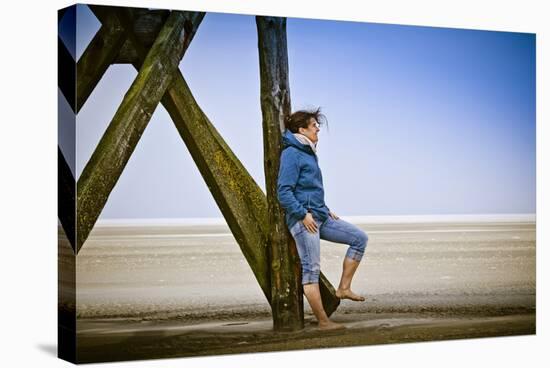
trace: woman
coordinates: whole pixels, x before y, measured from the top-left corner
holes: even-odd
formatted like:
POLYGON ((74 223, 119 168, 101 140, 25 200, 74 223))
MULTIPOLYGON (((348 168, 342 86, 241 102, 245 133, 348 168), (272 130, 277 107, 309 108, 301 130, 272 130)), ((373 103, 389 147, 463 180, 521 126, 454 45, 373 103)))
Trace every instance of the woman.
POLYGON ((344 326, 331 321, 324 310, 319 289, 320 259, 320 239, 349 245, 344 259, 342 276, 336 294, 337 298, 358 301, 366 300, 351 291, 351 281, 364 253, 368 239, 366 233, 354 225, 342 220, 325 205, 322 178, 315 149, 318 141, 319 126, 325 118, 318 109, 310 111, 303 110, 295 112, 285 120, 286 130, 283 137, 283 150, 281 155, 278 182, 278 198, 286 214, 286 224, 295 240, 302 267, 302 283, 305 295, 319 324, 319 329, 329 329, 344 328, 344 326))

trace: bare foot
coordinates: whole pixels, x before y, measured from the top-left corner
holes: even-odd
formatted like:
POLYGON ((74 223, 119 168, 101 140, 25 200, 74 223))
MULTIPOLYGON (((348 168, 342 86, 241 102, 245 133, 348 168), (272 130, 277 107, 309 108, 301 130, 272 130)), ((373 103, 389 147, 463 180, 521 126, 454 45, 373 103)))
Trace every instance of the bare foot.
POLYGON ((349 299, 355 301, 365 301, 365 298, 358 295, 351 291, 351 289, 338 289, 335 294, 340 299, 349 299))
POLYGON ((343 325, 335 322, 328 320, 324 322, 319 322, 319 324, 318 325, 320 330, 330 330, 343 329, 347 328, 343 325))

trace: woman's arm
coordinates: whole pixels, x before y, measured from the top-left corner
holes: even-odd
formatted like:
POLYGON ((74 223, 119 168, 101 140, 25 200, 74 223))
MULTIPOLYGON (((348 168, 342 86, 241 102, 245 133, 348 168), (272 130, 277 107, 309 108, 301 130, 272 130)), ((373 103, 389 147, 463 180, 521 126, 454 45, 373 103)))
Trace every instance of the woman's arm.
POLYGON ((300 171, 298 157, 291 149, 284 149, 281 155, 277 187, 278 198, 281 205, 290 216, 296 216, 301 219, 305 218, 307 211, 304 206, 299 203, 294 194, 300 171))

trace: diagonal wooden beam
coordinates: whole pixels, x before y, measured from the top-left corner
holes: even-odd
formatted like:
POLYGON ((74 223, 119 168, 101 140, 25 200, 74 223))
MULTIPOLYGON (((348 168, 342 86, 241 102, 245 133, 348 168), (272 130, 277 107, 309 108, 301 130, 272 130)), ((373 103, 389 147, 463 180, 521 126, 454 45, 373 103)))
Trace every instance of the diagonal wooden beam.
POLYGON ((268 207, 268 241, 270 253, 271 283, 272 296, 271 301, 272 314, 275 330, 297 330, 304 328, 303 313, 303 290, 300 276, 301 266, 295 243, 285 224, 285 214, 279 203, 277 196, 277 181, 282 143, 282 132, 284 128, 284 119, 291 111, 286 30, 286 18, 257 16, 256 21, 258 37, 258 43, 260 74, 260 98, 263 122, 264 166, 268 207))
POLYGON ((118 22, 113 20, 114 15, 110 15, 92 40, 78 61, 76 69, 77 71, 77 95, 76 112, 79 112, 82 107, 110 65, 113 63, 126 39, 126 35, 123 28, 117 26, 118 22))
POLYGON ((78 180, 77 191, 77 252, 79 251, 94 225, 108 198, 136 146, 160 100, 173 80, 174 73, 178 68, 180 61, 205 13, 172 11, 153 45, 149 51, 137 76, 127 93, 78 180))

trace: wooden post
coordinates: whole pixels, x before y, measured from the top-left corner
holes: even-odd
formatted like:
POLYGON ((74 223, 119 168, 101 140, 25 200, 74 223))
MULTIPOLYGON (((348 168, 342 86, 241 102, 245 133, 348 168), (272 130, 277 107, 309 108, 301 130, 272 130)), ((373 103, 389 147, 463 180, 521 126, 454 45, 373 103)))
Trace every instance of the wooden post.
POLYGON ((270 252, 271 286, 272 293, 271 304, 274 330, 295 330, 304 328, 303 313, 303 289, 301 283, 301 267, 294 240, 290 235, 285 222, 285 214, 279 203, 277 193, 277 182, 282 144, 282 133, 284 129, 284 118, 291 112, 290 93, 288 74, 288 61, 286 31, 286 18, 256 16, 258 39, 259 60, 260 66, 261 104, 263 120, 264 166, 268 207, 268 248, 270 252))
POLYGON ((123 100, 111 122, 83 171, 78 181, 77 192, 78 205, 77 210, 77 253, 87 238, 107 200, 109 195, 123 170, 160 100, 171 83, 174 74, 189 43, 192 23, 187 12, 173 11, 170 15, 152 47, 149 51, 137 76, 123 100))

